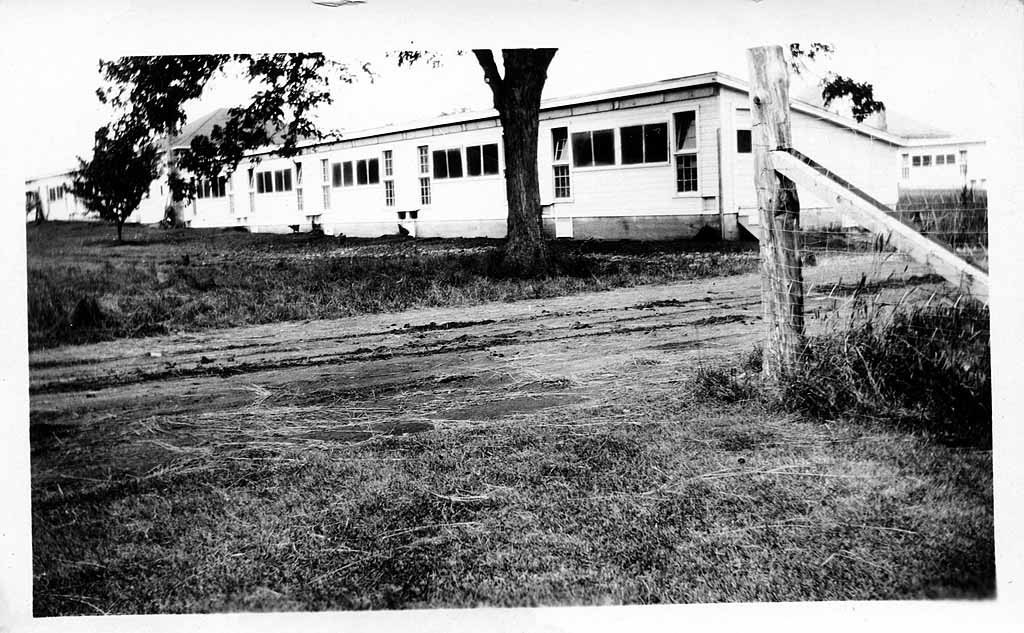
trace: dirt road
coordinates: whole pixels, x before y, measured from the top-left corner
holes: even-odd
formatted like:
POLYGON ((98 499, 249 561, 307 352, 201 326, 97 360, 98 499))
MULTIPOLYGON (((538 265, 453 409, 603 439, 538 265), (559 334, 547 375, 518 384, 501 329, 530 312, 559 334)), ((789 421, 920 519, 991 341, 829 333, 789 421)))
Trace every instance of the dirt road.
MULTIPOLYGON (((255 404, 265 407, 307 407, 348 404, 355 428, 336 420, 334 433, 351 433, 354 439, 380 428, 422 430, 444 421, 490 420, 557 406, 605 401, 608 387, 642 377, 644 381, 676 381, 699 366, 749 351, 761 337, 759 276, 745 275, 659 286, 649 286, 550 299, 372 315, 346 319, 276 324, 34 351, 30 361, 30 397, 33 439, 92 425, 125 427, 149 419, 230 414, 255 404)), ((809 281, 836 278, 838 262, 809 269, 809 281)), ((812 290, 807 297, 808 313, 829 300, 812 290)), ((852 260, 846 257, 840 264, 848 269, 852 260)))

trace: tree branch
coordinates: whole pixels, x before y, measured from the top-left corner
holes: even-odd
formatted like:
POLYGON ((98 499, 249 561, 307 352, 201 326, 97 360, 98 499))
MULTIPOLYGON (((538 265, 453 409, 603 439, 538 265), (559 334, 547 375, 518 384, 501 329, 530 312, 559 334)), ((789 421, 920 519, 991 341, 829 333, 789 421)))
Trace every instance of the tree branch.
POLYGON ((473 52, 476 57, 478 62, 484 71, 485 77, 485 82, 490 86, 493 95, 495 108, 500 110, 500 104, 502 100, 504 89, 504 82, 497 68, 492 51, 488 49, 473 49, 473 52))

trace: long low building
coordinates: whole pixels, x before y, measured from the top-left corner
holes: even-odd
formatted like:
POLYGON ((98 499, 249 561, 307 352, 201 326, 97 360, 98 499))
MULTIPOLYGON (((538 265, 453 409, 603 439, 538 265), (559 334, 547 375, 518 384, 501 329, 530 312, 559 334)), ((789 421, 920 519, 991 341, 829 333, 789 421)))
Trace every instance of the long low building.
MULTIPOLYGON (((541 102, 538 167, 544 225, 556 237, 612 239, 681 239, 710 231, 732 240, 757 223, 747 83, 722 73, 709 73, 541 102)), ((507 213, 502 132, 496 111, 488 110, 360 131, 303 145, 298 156, 282 159, 271 147, 248 153, 241 163, 215 180, 197 183, 198 196, 185 210, 185 220, 193 227, 243 226, 255 231, 323 230, 330 235, 377 236, 405 231, 420 237, 505 236, 507 213)), ((926 135, 889 129, 885 122, 860 123, 804 101, 792 100, 794 146, 882 202, 895 206, 900 187, 959 187, 982 179, 984 142, 959 138, 929 128, 926 135)), ((827 203, 800 192, 806 224, 841 222, 827 203)), ((168 202, 162 182, 156 184, 134 220, 158 222, 168 202)), ((190 138, 215 124, 213 115, 189 126, 171 146, 172 151, 186 151, 190 138)))

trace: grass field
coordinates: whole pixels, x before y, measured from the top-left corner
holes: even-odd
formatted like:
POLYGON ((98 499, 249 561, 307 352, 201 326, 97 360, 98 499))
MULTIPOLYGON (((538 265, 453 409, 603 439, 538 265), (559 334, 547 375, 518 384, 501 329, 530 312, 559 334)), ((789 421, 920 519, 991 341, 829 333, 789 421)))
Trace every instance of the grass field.
POLYGON ((498 239, 414 240, 395 238, 340 240, 310 233, 290 235, 252 234, 219 230, 167 230, 138 226, 125 227, 126 244, 115 244, 111 227, 93 223, 52 223, 27 226, 29 349, 120 338, 284 321, 331 318, 431 306, 473 305, 484 302, 549 297, 579 292, 753 271, 757 264, 756 245, 685 242, 657 244, 555 242, 555 273, 543 279, 505 278, 497 268, 498 239))
MULTIPOLYGON (((503 279, 486 273, 494 241, 363 241, 213 232, 129 231, 135 245, 110 247, 109 229, 72 225, 29 228, 29 280, 56 279, 48 293, 65 314, 86 293, 129 324, 132 304, 178 296, 178 306, 210 301, 208 321, 170 310, 150 338, 111 326, 73 335, 38 330, 30 367, 34 614, 53 615, 692 602, 990 598, 995 590, 987 321, 986 309, 950 317, 931 307, 885 329, 817 330, 811 345, 815 376, 793 384, 789 406, 758 394, 752 349, 761 331, 756 253, 706 245, 558 244, 560 263, 591 276, 556 275, 542 280, 503 279), (277 283, 280 270, 318 280, 311 285, 277 283), (50 344, 136 335, 136 339, 54 348, 50 344), (277 321, 358 314, 337 320, 277 321), (948 428, 966 419, 968 434, 948 428)), ((863 254, 809 267, 809 280, 840 269, 854 280, 863 254)), ((833 300, 833 290, 808 294, 808 313, 833 300)), ((902 296, 906 288, 889 279, 880 291, 902 296)), ((915 284, 934 281, 906 273, 915 284)))

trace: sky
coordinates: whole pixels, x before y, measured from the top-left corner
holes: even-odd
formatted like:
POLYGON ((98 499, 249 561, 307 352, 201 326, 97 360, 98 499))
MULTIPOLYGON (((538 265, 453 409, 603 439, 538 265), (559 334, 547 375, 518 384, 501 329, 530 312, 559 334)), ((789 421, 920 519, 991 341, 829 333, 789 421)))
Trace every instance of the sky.
MULTIPOLYGON (((746 48, 759 44, 820 41, 835 44, 836 54, 817 71, 833 70, 873 84, 890 110, 961 135, 990 139, 1004 132, 1007 102, 996 96, 1019 84, 1021 62, 1011 55, 1021 27, 1017 0, 901 2, 789 2, 781 0, 727 0, 716 2, 577 0, 515 0, 498 3, 463 0, 370 0, 366 4, 340 8, 320 7, 307 0, 178 0, 173 3, 144 0, 93 0, 89 2, 0 0, 20 27, 7 51, 25 113, 19 130, 33 141, 23 146, 18 159, 24 177, 62 170, 90 151, 93 131, 111 117, 94 95, 99 83, 97 59, 132 54, 302 50, 319 50, 352 64, 369 61, 377 77, 335 89, 336 104, 320 113, 322 128, 356 129, 425 118, 463 108, 488 108, 491 96, 473 55, 454 52, 477 47, 540 45, 560 47, 550 70, 544 97, 555 97, 716 70, 746 79, 746 48), (442 66, 399 68, 383 53, 400 48, 427 48, 442 52, 442 66)), ((201 101, 188 105, 187 114, 197 117, 214 108, 236 105, 252 94, 242 81, 215 81, 201 101)))

